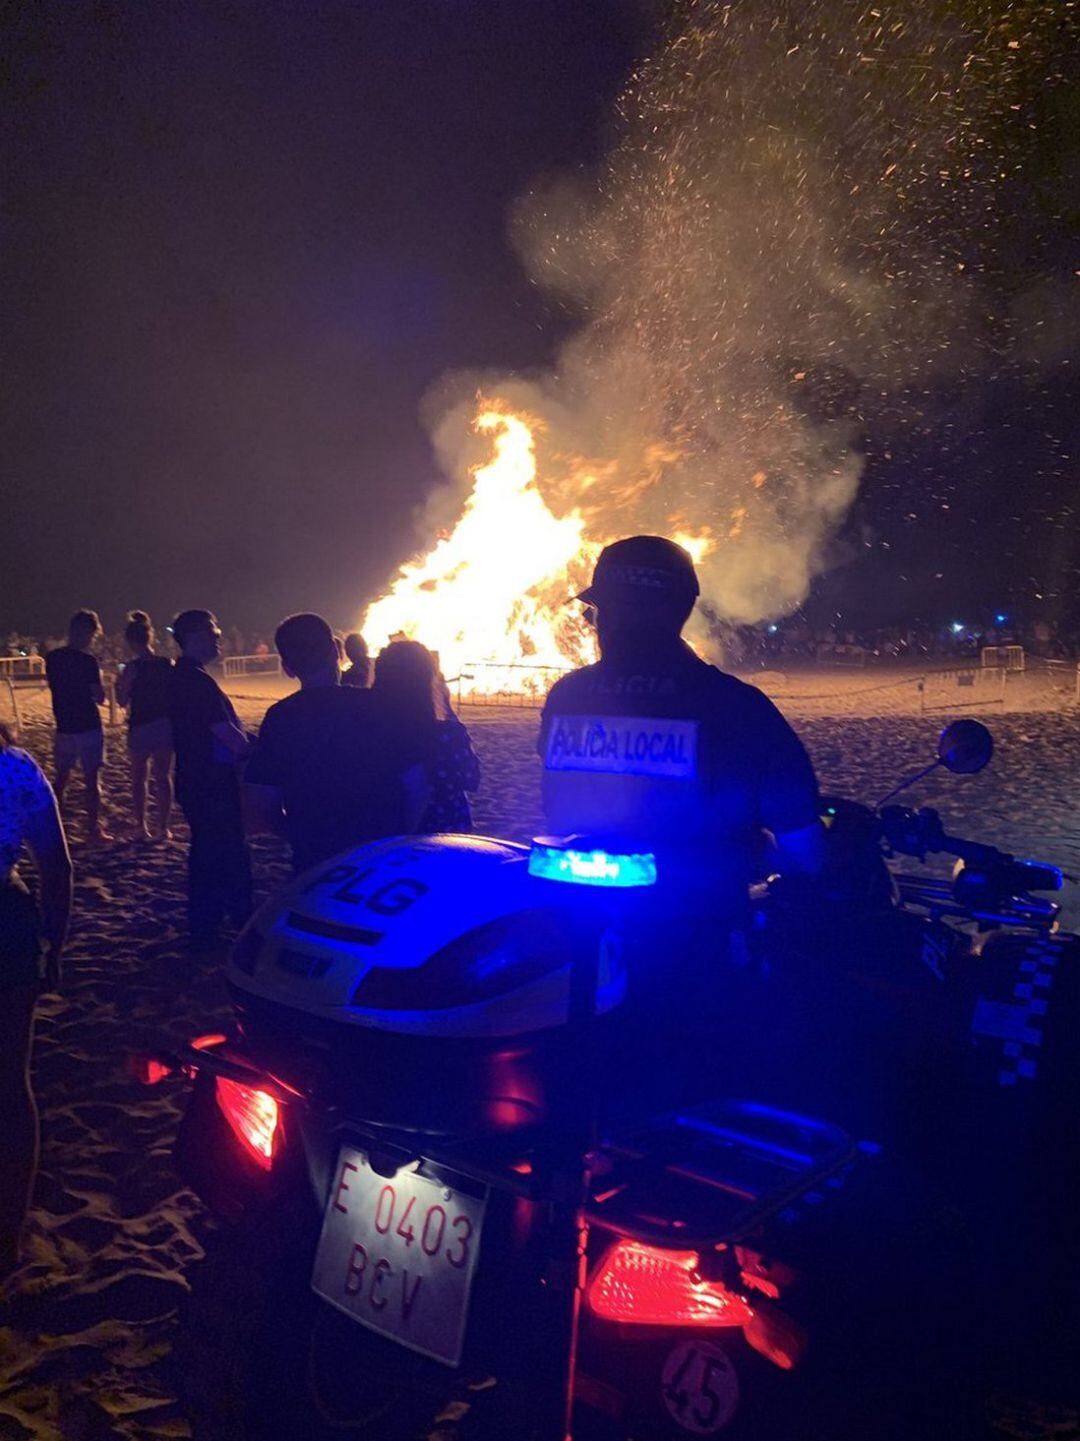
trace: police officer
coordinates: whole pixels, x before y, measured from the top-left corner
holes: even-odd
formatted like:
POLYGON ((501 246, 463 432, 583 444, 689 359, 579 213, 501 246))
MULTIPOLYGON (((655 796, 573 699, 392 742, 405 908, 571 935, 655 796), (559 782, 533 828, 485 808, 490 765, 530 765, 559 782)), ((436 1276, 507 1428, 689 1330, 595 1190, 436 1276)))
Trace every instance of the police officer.
POLYGON ((707 915, 718 925, 737 929, 746 909, 747 886, 766 832, 780 853, 771 869, 816 871, 823 843, 815 775, 804 747, 776 707, 760 691, 702 661, 680 637, 700 590, 692 560, 682 547, 662 537, 643 535, 617 541, 601 551, 590 587, 578 598, 594 609, 601 660, 560 680, 550 691, 543 715, 538 749, 543 763, 543 796, 548 825, 559 834, 580 833, 656 854, 658 877, 655 900, 687 920, 707 915))

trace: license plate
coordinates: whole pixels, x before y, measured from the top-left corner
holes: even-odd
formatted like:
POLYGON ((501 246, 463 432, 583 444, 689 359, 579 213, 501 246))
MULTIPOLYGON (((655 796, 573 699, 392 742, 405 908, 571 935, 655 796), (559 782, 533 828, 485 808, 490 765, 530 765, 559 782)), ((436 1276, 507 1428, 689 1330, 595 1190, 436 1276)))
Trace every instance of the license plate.
POLYGON ((414 1162, 389 1179, 373 1171, 363 1151, 345 1145, 339 1153, 314 1264, 312 1287, 320 1297, 379 1334, 453 1367, 459 1364, 467 1319, 470 1291, 478 1253, 486 1201, 418 1174, 414 1162))

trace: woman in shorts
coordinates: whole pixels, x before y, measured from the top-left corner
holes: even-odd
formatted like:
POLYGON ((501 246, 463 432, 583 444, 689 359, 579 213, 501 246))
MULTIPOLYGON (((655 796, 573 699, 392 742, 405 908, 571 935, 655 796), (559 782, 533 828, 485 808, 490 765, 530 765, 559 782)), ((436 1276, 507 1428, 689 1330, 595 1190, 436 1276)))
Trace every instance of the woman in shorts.
POLYGON ((171 838, 169 823, 173 799, 171 772, 173 749, 172 731, 168 715, 168 692, 172 661, 154 652, 155 635, 149 616, 142 611, 132 611, 125 628, 125 639, 133 658, 124 668, 117 685, 117 699, 128 711, 128 738, 135 833, 137 838, 167 840, 171 838), (146 819, 148 773, 153 779, 155 827, 151 832, 146 819))
POLYGON ((12 746, 8 730, 0 725, 0 1284, 18 1264, 19 1241, 37 1167, 38 1119, 29 1074, 35 1000, 43 990, 55 991, 59 985, 60 958, 67 932, 72 897, 72 868, 54 793, 36 762, 25 752, 12 746), (40 909, 14 868, 26 843, 39 874, 40 909))

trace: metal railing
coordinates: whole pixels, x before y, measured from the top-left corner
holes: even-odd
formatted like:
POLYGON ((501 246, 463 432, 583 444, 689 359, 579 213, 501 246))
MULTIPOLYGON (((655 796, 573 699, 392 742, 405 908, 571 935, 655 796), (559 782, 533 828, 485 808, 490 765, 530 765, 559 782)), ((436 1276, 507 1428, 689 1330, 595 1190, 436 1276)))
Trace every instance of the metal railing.
POLYGON ((1027 668, 1026 675, 1037 677, 1054 695, 1080 701, 1080 661, 1050 658, 1032 658, 1032 662, 1027 668))
POLYGON ((38 655, 20 656, 0 656, 0 678, 12 681, 43 681, 45 677, 45 659, 38 655))
POLYGON ((223 674, 226 679, 256 674, 281 674, 281 659, 277 653, 268 653, 263 655, 228 656, 222 657, 223 674))
POLYGON ((983 647, 980 653, 982 667, 994 669, 999 668, 1013 672, 1024 672, 1026 659, 1024 647, 1020 645, 1010 644, 990 647, 983 647))
POLYGON ((575 668, 517 663, 484 662, 467 662, 459 675, 449 680, 448 685, 456 687, 456 704, 487 707, 540 708, 555 682, 575 668))
MULTIPOLYGON (((984 652, 982 663, 918 670, 874 682, 871 672, 854 673, 849 669, 843 683, 844 669, 835 670, 836 684, 821 683, 826 677, 809 671, 801 679, 779 671, 742 672, 742 678, 760 687, 776 702, 796 714, 892 713, 929 714, 994 707, 1020 709, 1029 697, 1040 704, 1053 697, 1058 704, 1080 699, 1080 668, 1073 662, 1041 662, 1022 667, 1010 656, 1011 664, 990 665, 984 652)), ((526 709, 541 707, 554 682, 573 668, 520 663, 473 662, 463 666, 461 674, 449 680, 459 706, 526 709)))
POLYGON ((982 665, 928 672, 921 677, 919 683, 920 714, 1004 704, 1010 666, 991 666, 986 662, 985 653, 982 665))
POLYGON ((12 716, 11 731, 13 738, 17 738, 21 729, 21 721, 16 690, 13 682, 10 677, 5 674, 2 678, 9 697, 12 716))

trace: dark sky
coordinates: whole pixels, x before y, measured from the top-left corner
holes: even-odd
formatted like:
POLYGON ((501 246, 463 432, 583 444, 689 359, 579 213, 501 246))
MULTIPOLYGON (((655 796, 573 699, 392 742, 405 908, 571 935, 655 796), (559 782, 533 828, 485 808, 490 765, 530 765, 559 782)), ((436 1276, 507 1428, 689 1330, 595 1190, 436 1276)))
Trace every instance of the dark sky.
MULTIPOLYGON (((147 607, 161 622, 181 606, 210 605, 226 623, 266 631, 289 609, 319 608, 338 624, 351 623, 411 548, 413 510, 435 483, 437 468, 417 412, 422 395, 446 371, 526 369, 550 364, 573 319, 529 284, 506 240, 507 207, 538 174, 595 162, 609 138, 613 100, 654 33, 655 0, 290 0, 124 3, 45 0, 0 9, 0 146, 3 204, 0 214, 0 425, 4 542, 0 558, 0 628, 56 633, 75 605, 94 605, 112 630, 131 606, 147 607)), ((1076 385, 1080 202, 1080 82, 1046 89, 1019 190, 993 243, 1001 309, 1020 315, 1035 361, 936 402, 941 419, 913 441, 899 434, 870 437, 862 490, 812 604, 885 619, 984 606, 1060 613, 1077 591, 1080 394, 1076 385)))
POLYGON ((538 172, 596 160, 613 101, 646 31, 639 0, 367 0, 94 4, 51 0, 5 10, 2 235, 4 548, 0 561, 0 626, 55 631, 76 604, 97 606, 110 629, 136 604, 163 619, 179 606, 210 605, 227 622, 267 629, 288 609, 320 608, 341 624, 352 619, 410 547, 410 512, 431 486, 436 467, 416 412, 423 391, 447 369, 545 364, 568 324, 527 282, 506 241, 506 208, 538 172))

